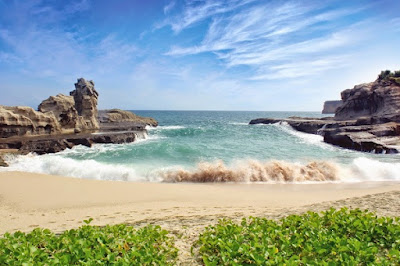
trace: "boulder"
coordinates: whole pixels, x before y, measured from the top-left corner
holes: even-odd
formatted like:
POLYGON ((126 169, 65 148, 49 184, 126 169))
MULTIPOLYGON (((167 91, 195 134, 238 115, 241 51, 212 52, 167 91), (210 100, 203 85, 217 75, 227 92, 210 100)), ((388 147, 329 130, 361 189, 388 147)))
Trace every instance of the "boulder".
POLYGON ((92 130, 99 129, 98 116, 98 112, 97 108, 98 98, 99 94, 94 87, 94 81, 87 81, 81 77, 75 84, 76 89, 70 92, 70 95, 74 98, 75 104, 75 108, 77 111, 79 116, 82 116, 83 122, 83 130, 92 130))

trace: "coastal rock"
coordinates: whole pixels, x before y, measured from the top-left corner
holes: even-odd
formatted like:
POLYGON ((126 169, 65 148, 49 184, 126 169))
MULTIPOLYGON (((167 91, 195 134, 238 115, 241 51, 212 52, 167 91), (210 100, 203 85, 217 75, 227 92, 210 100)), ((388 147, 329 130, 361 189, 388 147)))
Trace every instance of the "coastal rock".
POLYGON ((90 130, 99 129, 98 117, 98 113, 97 106, 99 93, 95 90, 93 81, 87 81, 83 78, 80 78, 75 85, 75 90, 70 92, 70 95, 74 98, 75 104, 75 108, 77 111, 79 116, 82 116, 83 122, 83 129, 90 130))
POLYGON ((343 105, 336 110, 335 119, 340 120, 356 119, 362 117, 371 117, 374 123, 388 122, 391 121, 400 122, 400 85, 394 81, 377 79, 375 82, 368 83, 357 85, 352 89, 345 90, 341 94, 343 105))
POLYGON ((385 124, 361 126, 338 127, 324 130, 324 141, 328 143, 349 149, 366 152, 383 153, 398 153, 399 143, 400 142, 398 136, 400 132, 400 125, 396 123, 389 123, 385 124))
POLYGON ((118 109, 112 109, 110 110, 100 110, 99 113, 99 119, 100 123, 119 123, 130 122, 134 123, 147 125, 155 127, 158 126, 158 122, 154 119, 153 118, 137 116, 137 115, 129 111, 126 111, 118 109))
POLYGON ((324 106, 322 112, 322 114, 334 114, 336 111, 343 103, 341 100, 336 100, 338 101, 326 101, 324 102, 324 106))
POLYGON ((53 113, 44 113, 36 111, 32 107, 16 106, 17 107, 0 106, 0 138, 6 138, 14 136, 28 136, 44 134, 53 134, 61 132, 61 128, 58 122, 53 113))
POLYGON ((68 96, 61 94, 56 95, 58 96, 51 96, 40 104, 38 108, 39 111, 45 113, 53 113, 60 125, 64 133, 71 132, 75 130, 81 130, 84 126, 84 121, 82 116, 79 116, 77 111, 75 107, 75 102, 73 96, 68 96))

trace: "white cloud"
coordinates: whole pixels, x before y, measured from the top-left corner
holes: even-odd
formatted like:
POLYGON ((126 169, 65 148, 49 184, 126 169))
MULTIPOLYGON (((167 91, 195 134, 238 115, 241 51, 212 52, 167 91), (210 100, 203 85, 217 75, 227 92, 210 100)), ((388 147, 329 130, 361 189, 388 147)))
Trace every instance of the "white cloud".
POLYGON ((170 13, 170 11, 175 7, 176 3, 175 1, 170 1, 166 6, 165 5, 163 10, 165 15, 166 14, 170 13))
POLYGON ((169 17, 162 22, 157 24, 155 27, 156 29, 161 28, 169 25, 176 34, 183 30, 207 19, 215 15, 226 13, 253 2, 256 0, 200 0, 198 1, 189 1, 185 3, 184 9, 182 13, 172 17, 169 17))
MULTIPOLYGON (((332 61, 330 56, 336 56, 335 63, 336 67, 343 64, 346 57, 342 56, 341 48, 347 48, 364 40, 366 35, 362 27, 356 22, 338 28, 336 21, 360 12, 366 8, 344 8, 325 11, 324 6, 319 4, 311 5, 302 5, 298 2, 272 2, 259 5, 250 5, 241 7, 240 11, 230 13, 226 10, 221 11, 225 15, 217 16, 212 12, 200 16, 203 20, 211 16, 212 20, 201 43, 187 47, 174 46, 165 54, 171 56, 183 56, 209 52, 213 53, 229 67, 241 65, 253 67, 257 74, 249 79, 259 80, 263 77, 268 78, 283 78, 313 75, 325 69, 329 69, 328 66, 320 67, 320 71, 315 71, 317 62, 328 62, 332 61), (304 66, 303 70, 294 74, 296 62, 303 62, 304 66), (277 69, 275 66, 292 66, 285 69, 277 69), (316 60, 308 60, 308 56, 313 56, 316 60)), ((196 8, 197 12, 193 11, 193 7, 188 8, 183 12, 183 16, 191 13, 204 14, 207 4, 196 8)), ((186 23, 183 21, 174 28, 178 32, 186 27, 186 23)), ((229 10, 237 9, 238 5, 233 4, 229 10)), ((219 1, 213 4, 218 5, 219 1)), ((173 29, 175 24, 171 24, 173 29)))

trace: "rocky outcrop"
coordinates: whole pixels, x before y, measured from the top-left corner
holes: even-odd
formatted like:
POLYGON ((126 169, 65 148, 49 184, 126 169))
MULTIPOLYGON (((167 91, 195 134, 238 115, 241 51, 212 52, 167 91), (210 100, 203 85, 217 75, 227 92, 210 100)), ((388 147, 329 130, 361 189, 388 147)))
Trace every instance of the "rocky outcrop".
POLYGON ((154 127, 158 126, 158 122, 154 119, 153 118, 137 116, 137 115, 129 111, 126 111, 118 109, 112 109, 110 110, 100 110, 99 113, 99 119, 100 123, 134 123, 152 126, 154 127))
POLYGON ((322 114, 334 114, 338 108, 342 105, 343 102, 340 100, 336 100, 338 101, 325 101, 324 104, 322 112, 322 114))
POLYGON ((30 107, 19 107, 21 106, 14 107, 4 106, 0 106, 0 138, 6 138, 14 136, 26 136, 39 135, 61 133, 61 128, 57 120, 53 114, 48 114, 36 111, 30 107))
POLYGON ((392 121, 400 122, 400 85, 393 81, 389 80, 383 80, 377 79, 375 82, 368 83, 357 85, 352 89, 345 90, 341 94, 343 105, 336 110, 335 117, 338 120, 357 119, 363 117, 369 117, 376 123, 392 121))
MULTIPOLYGON (((130 112, 115 109, 102 112, 100 118, 103 123, 99 123, 97 104, 99 95, 94 86, 94 82, 80 78, 75 85, 75 90, 71 91, 69 96, 59 94, 55 96, 51 96, 40 104, 37 111, 29 107, 14 107, 0 106, 0 149, 17 149, 23 153, 34 152, 41 154, 58 152, 76 145, 84 145, 89 147, 95 143, 125 143, 132 142, 139 138, 145 138, 147 134, 145 127, 146 125, 157 126, 157 121, 151 118, 140 117, 130 112)), ((0 165, 5 164, 0 160, 0 165)))
POLYGON ((393 73, 384 70, 374 82, 357 85, 352 89, 345 90, 341 94, 343 104, 337 108, 334 118, 325 118, 321 119, 293 117, 286 119, 277 119, 261 118, 250 121, 250 124, 257 124, 261 123, 266 124, 281 122, 286 122, 295 129, 306 133, 319 134, 323 136, 325 142, 341 147, 358 151, 380 153, 400 153, 400 70, 393 73))
POLYGON ((82 116, 83 120, 83 125, 84 129, 99 129, 98 117, 98 113, 97 106, 99 93, 95 90, 93 81, 87 81, 81 77, 76 84, 75 82, 75 90, 69 93, 73 96, 75 103, 75 107, 77 111, 79 116, 82 116))
POLYGON ((78 115, 78 113, 75 107, 75 102, 73 96, 68 96, 61 94, 56 95, 58 96, 51 96, 40 104, 38 108, 40 112, 49 114, 53 114, 59 123, 61 128, 62 128, 64 133, 77 131, 81 131, 85 127, 83 117, 78 115))

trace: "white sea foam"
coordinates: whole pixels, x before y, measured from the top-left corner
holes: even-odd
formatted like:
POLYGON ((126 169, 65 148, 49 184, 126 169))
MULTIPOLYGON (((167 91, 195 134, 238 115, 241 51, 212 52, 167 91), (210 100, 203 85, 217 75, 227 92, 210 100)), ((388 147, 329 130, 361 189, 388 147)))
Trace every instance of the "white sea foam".
POLYGON ((93 160, 77 160, 65 157, 61 154, 49 154, 40 156, 31 154, 23 156, 16 156, 5 158, 10 167, 2 168, 0 171, 22 171, 100 180, 171 182, 249 182, 286 183, 335 182, 391 181, 400 181, 400 163, 389 163, 363 157, 355 158, 350 164, 345 165, 330 161, 311 161, 307 163, 280 161, 237 160, 228 165, 219 160, 212 162, 204 162, 191 169, 177 166, 143 171, 142 167, 138 166, 120 165, 103 163, 93 160), (143 172, 147 174, 138 174, 143 172))
POLYGON ((231 122, 228 124, 233 125, 244 125, 248 126, 249 124, 250 123, 238 122, 231 122))
POLYGON ((104 180, 125 181, 146 181, 146 179, 137 174, 135 169, 125 166, 101 163, 94 160, 77 160, 63 157, 57 154, 49 154, 40 156, 31 154, 23 156, 17 156, 13 158, 8 158, 7 161, 10 166, 2 169, 2 171, 21 171, 56 175, 90 179, 104 180))
POLYGON ((146 126, 147 131, 148 130, 170 130, 183 129, 186 127, 177 125, 172 125, 170 126, 156 126, 158 127, 146 126))
POLYGON ((320 147, 324 149, 329 149, 331 150, 338 149, 333 146, 328 144, 323 141, 323 136, 315 134, 310 134, 302 132, 299 131, 294 129, 286 122, 279 122, 272 125, 275 126, 288 133, 300 139, 301 142, 319 146, 320 147))

